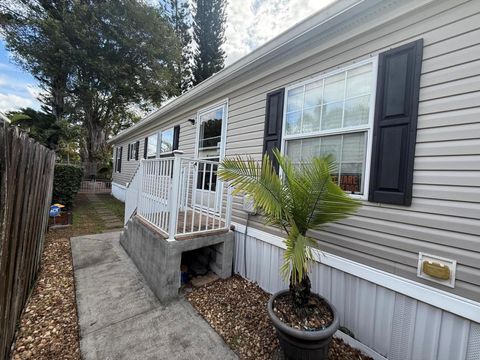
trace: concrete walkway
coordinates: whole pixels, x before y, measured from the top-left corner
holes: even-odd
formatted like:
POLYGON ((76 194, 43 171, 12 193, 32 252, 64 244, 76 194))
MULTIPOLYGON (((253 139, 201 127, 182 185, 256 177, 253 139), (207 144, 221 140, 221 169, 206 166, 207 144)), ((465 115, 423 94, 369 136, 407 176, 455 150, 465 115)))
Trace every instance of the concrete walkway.
POLYGON ((145 281, 119 243, 119 232, 71 238, 80 331, 80 341, 82 358, 86 360, 95 359, 237 359, 236 355, 232 352, 217 333, 203 320, 187 301, 182 298, 167 305, 162 305, 146 285, 145 281))

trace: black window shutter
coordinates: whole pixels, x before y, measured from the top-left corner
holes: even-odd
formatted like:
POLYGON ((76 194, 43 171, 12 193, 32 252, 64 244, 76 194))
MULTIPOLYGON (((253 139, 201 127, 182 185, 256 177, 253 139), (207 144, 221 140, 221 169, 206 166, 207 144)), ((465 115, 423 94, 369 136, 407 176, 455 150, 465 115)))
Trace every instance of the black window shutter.
POLYGON ((131 144, 128 144, 127 151, 127 161, 129 161, 131 157, 131 144))
POLYGON ((114 160, 113 164, 114 168, 114 172, 117 172, 117 167, 118 151, 118 147, 116 147, 114 153, 114 160))
POLYGON ((117 169, 120 174, 121 172, 122 162, 123 148, 124 147, 120 147, 120 149, 119 160, 117 169))
POLYGON ((139 158, 139 149, 140 141, 137 141, 135 144, 135 160, 138 160, 139 158))
POLYGON ((423 38, 416 41, 390 50, 380 54, 379 58, 373 140, 369 201, 382 203, 402 205, 411 205, 416 135, 420 81, 423 46, 423 38))
POLYGON ((178 125, 174 127, 173 139, 172 150, 178 150, 179 148, 179 143, 180 129, 180 125, 178 125))
POLYGON ((146 137, 144 143, 144 152, 143 156, 145 160, 147 158, 148 150, 148 137, 146 137))
POLYGON ((278 164, 274 158, 273 153, 273 149, 276 148, 280 149, 281 147, 282 126, 283 118, 284 88, 283 88, 267 94, 266 105, 266 114, 264 136, 263 154, 267 153, 273 163, 278 173, 278 164))

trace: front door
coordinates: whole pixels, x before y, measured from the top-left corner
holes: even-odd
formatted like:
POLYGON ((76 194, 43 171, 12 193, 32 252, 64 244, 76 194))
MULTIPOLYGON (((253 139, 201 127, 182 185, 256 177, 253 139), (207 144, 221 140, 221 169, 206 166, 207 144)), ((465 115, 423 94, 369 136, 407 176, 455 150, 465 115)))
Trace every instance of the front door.
POLYGON ((198 113, 196 122, 197 132, 196 157, 199 159, 206 160, 206 163, 198 163, 194 197, 196 206, 200 206, 212 211, 217 212, 221 203, 222 189, 222 184, 217 181, 217 166, 209 161, 216 162, 223 160, 225 149, 226 127, 227 103, 219 105, 202 110, 198 113))

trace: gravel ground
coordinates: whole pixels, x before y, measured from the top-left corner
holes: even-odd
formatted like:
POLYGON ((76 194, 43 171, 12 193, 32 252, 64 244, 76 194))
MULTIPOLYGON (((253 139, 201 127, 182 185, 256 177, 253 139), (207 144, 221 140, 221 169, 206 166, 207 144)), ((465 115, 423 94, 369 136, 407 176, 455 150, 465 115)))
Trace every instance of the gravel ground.
MULTIPOLYGON (((35 287, 28 301, 24 312, 21 318, 12 354, 12 359, 56 359, 81 359, 79 347, 79 334, 71 253, 70 237, 103 232, 106 226, 95 211, 95 207, 84 194, 76 197, 73 213, 73 226, 51 230, 47 232, 41 267, 35 287)), ((99 195, 103 205, 111 209, 114 213, 123 214, 123 204, 109 195, 99 195)))
MULTIPOLYGON (((234 276, 228 279, 217 281, 199 288, 195 288, 185 296, 205 319, 224 339, 227 344, 238 354, 241 359, 282 359, 274 328, 267 315, 266 306, 270 295, 265 292, 255 284, 248 281, 238 276, 234 276)), ((334 338, 330 347, 329 360, 366 360, 370 358, 362 354, 357 350, 352 348, 339 339, 334 338)))
POLYGON ((21 320, 13 353, 12 359, 80 359, 79 343, 76 306, 70 243, 69 238, 55 238, 54 234, 49 233, 46 240, 43 256, 43 261, 36 286, 28 302, 21 320))

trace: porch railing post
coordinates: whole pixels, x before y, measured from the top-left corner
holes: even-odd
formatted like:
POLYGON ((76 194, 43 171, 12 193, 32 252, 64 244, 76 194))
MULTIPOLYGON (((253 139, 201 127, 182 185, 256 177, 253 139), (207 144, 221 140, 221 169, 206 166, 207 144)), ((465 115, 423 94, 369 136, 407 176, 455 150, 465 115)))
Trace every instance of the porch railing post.
POLYGON ((232 188, 229 184, 225 184, 227 185, 227 197, 226 208, 225 223, 225 227, 229 229, 231 224, 232 205, 233 199, 232 192, 232 188))
POLYGON ((141 159, 138 170, 138 174, 139 178, 137 184, 137 190, 136 197, 135 201, 136 201, 135 207, 138 214, 141 214, 140 207, 141 195, 143 183, 143 175, 144 169, 143 171, 144 165, 144 159, 141 159))
POLYGON ((177 231, 177 226, 179 203, 179 199, 181 168, 181 156, 183 152, 177 150, 173 152, 174 157, 173 162, 173 166, 171 182, 170 196, 168 197, 169 219, 168 233, 169 235, 167 241, 175 241, 175 235, 177 231))

